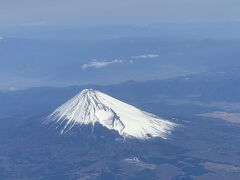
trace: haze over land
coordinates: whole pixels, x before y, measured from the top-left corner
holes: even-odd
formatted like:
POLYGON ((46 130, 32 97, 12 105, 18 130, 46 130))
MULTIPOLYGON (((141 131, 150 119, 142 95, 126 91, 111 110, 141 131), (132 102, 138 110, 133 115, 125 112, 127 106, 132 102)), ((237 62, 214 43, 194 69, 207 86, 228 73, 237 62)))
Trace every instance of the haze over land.
POLYGON ((239 1, 233 0, 192 1, 188 0, 179 1, 175 0, 169 1, 162 0, 158 1, 153 0, 147 1, 142 0, 120 1, 105 0, 101 1, 82 1, 72 0, 68 1, 46 0, 39 2, 27 0, 21 1, 12 0, 8 1, 1 1, 0 12, 0 76, 1 90, 10 90, 43 86, 64 86, 94 83, 95 84, 112 84, 130 80, 143 81, 151 79, 165 79, 204 72, 212 68, 216 69, 222 67, 239 65, 240 23, 240 6, 239 1), (124 69, 125 74, 121 73, 124 69))

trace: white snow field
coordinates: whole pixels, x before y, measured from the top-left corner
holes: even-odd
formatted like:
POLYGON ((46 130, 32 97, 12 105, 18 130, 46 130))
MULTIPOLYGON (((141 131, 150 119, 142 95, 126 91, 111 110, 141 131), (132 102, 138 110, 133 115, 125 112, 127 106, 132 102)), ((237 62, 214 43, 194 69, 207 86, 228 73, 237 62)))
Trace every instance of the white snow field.
POLYGON ((97 122, 108 129, 117 131, 119 134, 125 138, 130 138, 147 139, 155 137, 158 137, 166 139, 171 132, 177 125, 167 120, 162 119, 152 114, 143 111, 133 106, 116 99, 99 91, 90 89, 86 89, 74 97, 58 108, 49 116, 48 121, 53 121, 57 124, 65 124, 61 131, 63 133, 69 130, 76 125, 86 125, 90 124, 94 126, 97 122))

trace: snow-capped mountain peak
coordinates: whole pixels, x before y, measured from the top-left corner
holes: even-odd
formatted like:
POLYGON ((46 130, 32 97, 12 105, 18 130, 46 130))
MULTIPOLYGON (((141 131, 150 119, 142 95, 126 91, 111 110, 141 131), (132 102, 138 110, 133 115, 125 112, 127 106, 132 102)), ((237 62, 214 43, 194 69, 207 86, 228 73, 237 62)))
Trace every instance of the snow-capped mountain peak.
POLYGON ((55 110, 49 117, 48 121, 53 121, 57 124, 65 124, 61 132, 63 133, 76 125, 85 125, 92 124, 93 126, 98 123, 107 128, 111 130, 117 131, 121 136, 128 137, 133 137, 141 139, 146 139, 152 137, 156 137, 167 138, 167 136, 172 130, 176 125, 170 121, 164 120, 152 114, 143 111, 133 106, 116 99, 101 92, 96 90, 89 89, 85 89, 80 93, 55 110))

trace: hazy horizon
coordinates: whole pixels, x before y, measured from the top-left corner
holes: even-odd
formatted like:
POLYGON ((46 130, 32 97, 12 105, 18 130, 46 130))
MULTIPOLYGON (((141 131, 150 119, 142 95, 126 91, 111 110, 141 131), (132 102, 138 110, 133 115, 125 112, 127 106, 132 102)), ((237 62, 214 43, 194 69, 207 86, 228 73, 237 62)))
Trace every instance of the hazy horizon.
POLYGON ((30 0, 19 1, 15 0, 0 1, 0 89, 14 89, 44 86, 64 86, 93 83, 98 84, 112 84, 132 80, 141 81, 153 79, 163 79, 193 74, 219 68, 238 65, 238 45, 240 41, 240 2, 235 0, 213 0, 209 1, 173 0, 141 0, 119 1, 105 0, 101 1, 53 0, 34 1, 30 0), (143 58, 133 59, 138 56, 143 58), (153 57, 150 55, 158 55, 153 57))
POLYGON ((24 0, 20 1, 16 0, 2 0, 0 8, 1 15, 0 18, 0 26, 8 25, 23 26, 21 25, 34 26, 48 24, 57 24, 61 25, 63 24, 74 25, 78 24, 82 26, 111 25, 127 24, 134 25, 142 25, 165 22, 181 23, 192 22, 240 22, 240 2, 236 0, 210 0, 212 1, 204 0, 200 1, 184 0, 179 1, 177 0, 141 0, 119 1, 105 0, 99 1, 91 0, 87 1, 71 0, 67 1, 59 0, 46 0, 40 1, 24 0))

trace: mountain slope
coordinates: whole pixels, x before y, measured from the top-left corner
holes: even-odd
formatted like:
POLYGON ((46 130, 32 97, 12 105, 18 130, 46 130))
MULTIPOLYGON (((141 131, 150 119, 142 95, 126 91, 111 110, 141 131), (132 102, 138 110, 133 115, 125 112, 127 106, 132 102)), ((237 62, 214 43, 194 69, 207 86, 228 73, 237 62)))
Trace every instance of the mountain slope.
POLYGON ((154 115, 140 110, 135 107, 120 101, 103 93, 102 92, 90 89, 85 89, 79 94, 74 97, 54 111, 49 117, 48 122, 52 122, 56 123, 56 126, 63 126, 61 133, 68 131, 76 125, 86 125, 90 124, 94 126, 97 122, 108 129, 117 131, 121 136, 126 137, 133 137, 141 139, 146 139, 152 137, 156 137, 167 138, 171 131, 171 130, 177 125, 173 123, 166 120, 161 119, 154 115))

